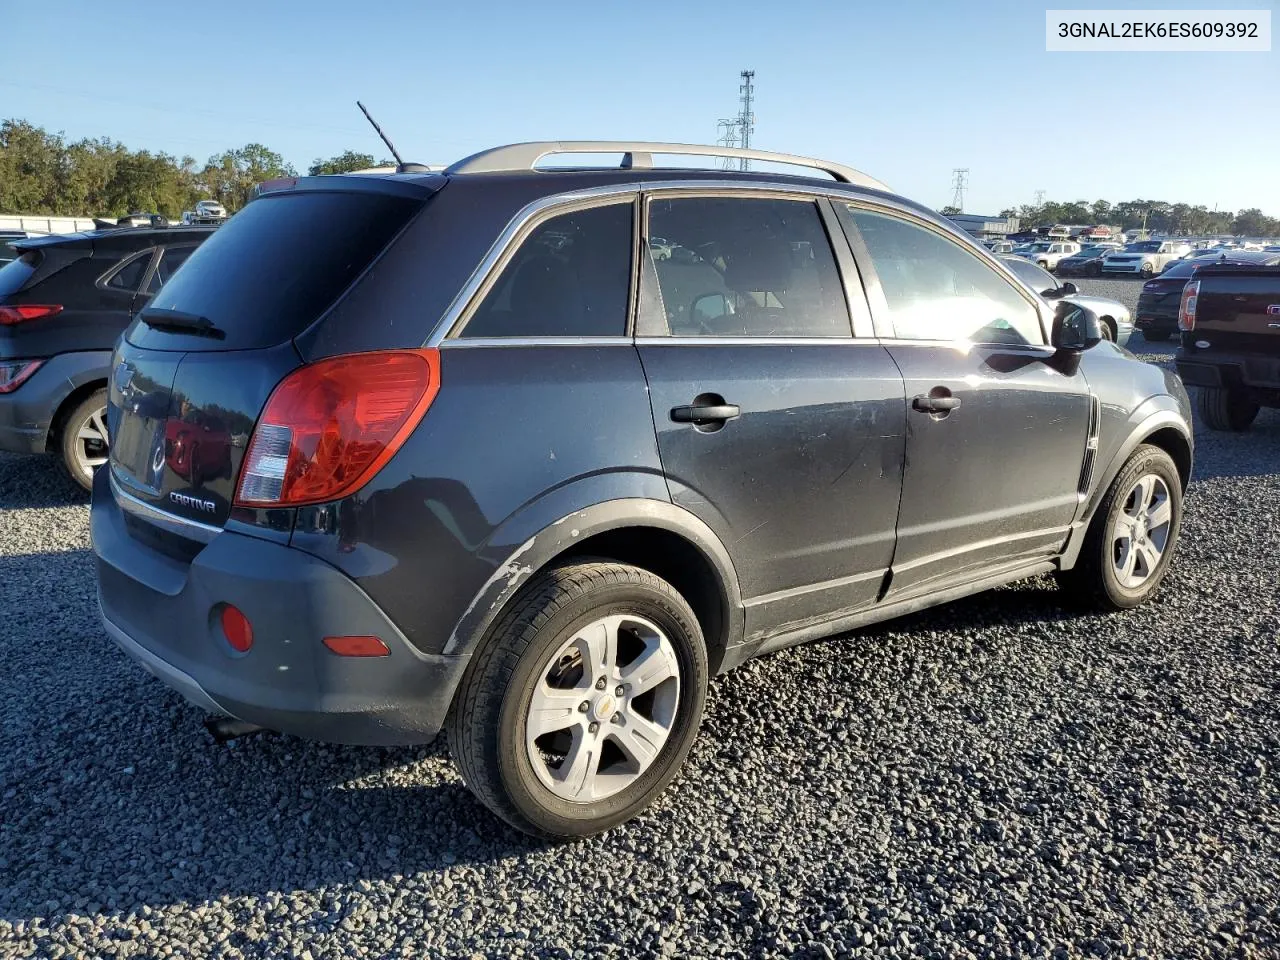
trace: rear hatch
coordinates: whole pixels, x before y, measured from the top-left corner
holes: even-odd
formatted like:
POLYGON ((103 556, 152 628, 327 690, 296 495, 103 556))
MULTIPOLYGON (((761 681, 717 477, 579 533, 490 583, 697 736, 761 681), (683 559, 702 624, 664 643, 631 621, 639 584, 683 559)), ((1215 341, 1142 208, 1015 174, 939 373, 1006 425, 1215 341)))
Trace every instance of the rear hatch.
POLYGON ((116 350, 108 402, 111 480, 118 499, 134 499, 130 525, 135 534, 153 542, 164 536, 137 518, 154 509, 216 529, 231 516, 236 483, 254 426, 275 385, 303 362, 292 341, 342 297, 421 207, 430 190, 400 180, 344 177, 304 179, 254 200, 198 248, 129 327, 116 350))
POLYGON ((1216 265, 1199 269, 1195 277, 1199 283, 1193 341, 1209 343, 1212 351, 1228 353, 1258 353, 1280 357, 1280 267, 1216 265))

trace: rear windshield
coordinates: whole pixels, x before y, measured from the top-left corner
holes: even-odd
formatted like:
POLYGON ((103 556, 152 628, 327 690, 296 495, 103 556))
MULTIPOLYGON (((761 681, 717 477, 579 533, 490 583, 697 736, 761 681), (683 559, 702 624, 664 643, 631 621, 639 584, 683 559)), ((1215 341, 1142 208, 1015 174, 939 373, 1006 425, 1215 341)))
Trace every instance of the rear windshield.
MULTIPOLYGON (((0 268, 0 298, 7 297, 20 291, 37 269, 42 258, 42 254, 38 251, 26 251, 15 259, 5 263, 0 268)), ((3 252, 8 255, 15 255, 16 251, 6 245, 3 252)))
POLYGON ((226 335, 221 338, 199 337, 134 323, 127 338, 136 345, 156 349, 213 350, 252 349, 275 345, 296 336, 319 317, 345 290, 421 206, 421 200, 361 191, 350 193, 303 191, 266 196, 250 203, 202 244, 147 306, 203 316, 226 335))

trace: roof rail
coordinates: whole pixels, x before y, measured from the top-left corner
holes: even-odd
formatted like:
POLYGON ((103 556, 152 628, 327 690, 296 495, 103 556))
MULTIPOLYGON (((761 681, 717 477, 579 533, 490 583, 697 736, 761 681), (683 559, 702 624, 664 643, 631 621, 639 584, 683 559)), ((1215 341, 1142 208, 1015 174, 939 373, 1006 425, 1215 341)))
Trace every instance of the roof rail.
POLYGON ((512 144, 484 150, 456 162, 444 171, 449 174, 494 173, 533 170, 544 157, 558 154, 623 153, 622 169, 650 169, 654 167, 653 154, 666 154, 745 159, 807 167, 825 172, 837 181, 873 189, 889 191, 885 184, 855 169, 836 163, 801 156, 751 149, 676 143, 628 141, 543 141, 512 144))

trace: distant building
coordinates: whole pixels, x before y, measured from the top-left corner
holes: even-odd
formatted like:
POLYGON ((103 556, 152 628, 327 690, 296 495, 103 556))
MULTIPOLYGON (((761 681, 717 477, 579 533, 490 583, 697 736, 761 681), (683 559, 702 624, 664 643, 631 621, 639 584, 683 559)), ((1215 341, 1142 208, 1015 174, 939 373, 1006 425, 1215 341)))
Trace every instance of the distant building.
POLYGON ((1018 232, 1020 224, 1018 217, 1005 217, 970 214, 954 214, 948 216, 957 226, 974 236, 985 239, 994 238, 1003 238, 1012 233, 1018 232))

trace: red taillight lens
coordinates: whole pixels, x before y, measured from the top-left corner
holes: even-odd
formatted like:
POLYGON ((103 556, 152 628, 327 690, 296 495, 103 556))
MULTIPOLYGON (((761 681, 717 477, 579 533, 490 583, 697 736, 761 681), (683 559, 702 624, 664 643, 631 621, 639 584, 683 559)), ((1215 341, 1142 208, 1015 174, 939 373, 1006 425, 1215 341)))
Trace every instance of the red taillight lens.
POLYGON ((63 306, 55 304, 21 304, 10 306, 0 306, 0 325, 14 325, 32 320, 53 316, 63 311, 63 306))
POLYGON ((322 641, 325 646, 335 654, 348 657, 382 657, 389 656, 390 652, 386 643, 376 636, 343 636, 331 637, 325 636, 322 641))
POLYGON ((1179 308, 1178 321, 1178 326, 1181 331, 1189 332, 1194 330, 1200 281, 1192 280, 1184 286, 1179 308))
POLYGON ((246 616, 234 606, 226 605, 221 610, 220 621, 223 632, 230 646, 239 653, 247 653, 253 644, 253 633, 251 625, 246 616))
POLYGON ((359 488, 393 456, 427 411, 439 387, 439 353, 433 349, 374 352, 335 357, 299 368, 276 386, 253 433, 241 473, 235 500, 241 506, 296 506, 339 499, 359 488))
POLYGON ((0 394, 5 394, 13 392, 35 373, 43 363, 43 360, 15 360, 11 361, 0 361, 0 394))

